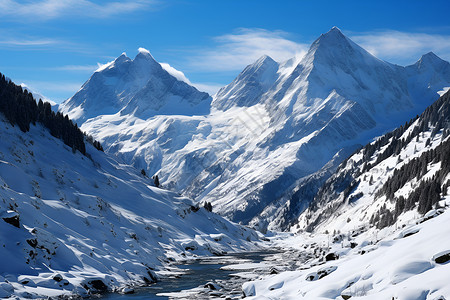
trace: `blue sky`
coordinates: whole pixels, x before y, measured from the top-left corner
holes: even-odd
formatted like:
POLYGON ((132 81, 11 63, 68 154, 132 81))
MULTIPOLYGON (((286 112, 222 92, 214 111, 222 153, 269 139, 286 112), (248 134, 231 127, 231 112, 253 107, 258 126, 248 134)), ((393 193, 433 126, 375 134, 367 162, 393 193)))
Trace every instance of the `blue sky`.
POLYGON ((280 62, 295 55, 302 55, 319 35, 326 32, 333 26, 337 26, 348 36, 381 59, 402 65, 414 63, 424 52, 433 51, 443 59, 450 60, 450 23, 448 16, 450 1, 417 0, 401 1, 298 1, 230 0, 226 1, 204 0, 192 1, 182 0, 164 1, 160 0, 116 1, 72 0, 30 0, 26 1, 0 0, 0 71, 18 83, 24 83, 56 102, 60 102, 73 95, 90 76, 97 67, 112 60, 123 52, 133 59, 139 47, 147 48, 156 59, 184 72, 187 78, 200 89, 211 92, 228 83, 246 66, 265 53, 280 62))

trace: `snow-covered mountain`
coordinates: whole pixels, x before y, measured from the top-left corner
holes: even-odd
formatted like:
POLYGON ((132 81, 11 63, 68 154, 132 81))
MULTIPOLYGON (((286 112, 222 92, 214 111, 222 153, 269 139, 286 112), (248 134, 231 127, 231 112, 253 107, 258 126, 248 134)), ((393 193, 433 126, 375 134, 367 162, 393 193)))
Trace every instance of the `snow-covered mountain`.
POLYGON ((446 279, 449 275, 450 247, 449 208, 450 166, 450 92, 447 92, 421 114, 395 130, 383 136, 351 155, 320 188, 309 208, 300 217, 292 230, 301 233, 296 236, 277 242, 286 245, 294 245, 300 249, 306 258, 296 270, 263 277, 243 285, 244 294, 251 299, 354 299, 447 299, 450 294, 450 287, 446 279), (306 228, 309 234, 301 234, 306 228))
MULTIPOLYGON (((432 54, 425 55, 413 66, 404 67, 391 64, 378 59, 354 43, 337 28, 333 28, 316 40, 303 58, 295 57, 285 62, 278 63, 266 56, 249 66, 231 83, 214 95, 209 114, 201 116, 176 115, 176 107, 172 115, 145 116, 128 112, 125 105, 121 113, 105 112, 106 103, 102 103, 102 109, 90 109, 81 128, 103 143, 106 151, 152 174, 157 173, 166 187, 186 194, 200 201, 212 202, 214 210, 238 222, 249 223, 263 230, 267 228, 284 229, 290 221, 295 220, 311 199, 299 197, 292 201, 292 197, 307 181, 312 195, 321 184, 315 183, 311 175, 323 183, 343 159, 362 144, 400 125, 422 111, 438 97, 437 92, 450 85, 449 64, 432 54)), ((70 103, 85 94, 83 89, 63 105, 64 111, 76 116, 78 109, 71 108, 70 103)), ((102 85, 96 86, 91 79, 86 84, 94 95, 102 89, 102 85)))
MULTIPOLYGON (((106 289, 110 290, 152 282, 163 272, 167 273, 168 260, 189 258, 197 255, 214 254, 255 248, 260 236, 254 231, 235 224, 197 205, 191 200, 172 192, 154 187, 153 180, 134 167, 120 163, 86 142, 86 156, 50 134, 49 130, 38 121, 25 132, 0 112, 0 134, 2 141, 0 145, 0 254, 1 258, 0 279, 0 298, 17 297, 24 299, 75 293, 84 296, 106 289)), ((22 94, 21 88, 16 86, 12 91, 0 90, 2 97, 10 92, 22 94)), ((4 107, 3 97, 0 106, 4 107)), ((29 98, 29 94, 22 93, 29 98)))
POLYGON ((413 119, 394 131, 384 135, 355 153, 339 166, 337 170, 320 188, 310 206, 300 217, 295 227, 300 230, 327 230, 332 231, 338 228, 342 230, 350 230, 354 228, 375 226, 380 229, 392 225, 401 226, 416 215, 415 210, 422 216, 434 208, 440 207, 440 200, 447 195, 447 188, 450 184, 450 92, 447 92, 434 103, 418 118, 413 119), (336 219, 340 220, 337 225, 336 219))
POLYGON ((152 56, 146 49, 140 48, 136 57, 132 60, 124 53, 113 61, 99 68, 74 96, 61 104, 59 110, 80 124, 90 118, 105 114, 133 115, 145 119, 158 114, 201 115, 209 113, 211 99, 209 95, 178 79, 165 70, 152 56))

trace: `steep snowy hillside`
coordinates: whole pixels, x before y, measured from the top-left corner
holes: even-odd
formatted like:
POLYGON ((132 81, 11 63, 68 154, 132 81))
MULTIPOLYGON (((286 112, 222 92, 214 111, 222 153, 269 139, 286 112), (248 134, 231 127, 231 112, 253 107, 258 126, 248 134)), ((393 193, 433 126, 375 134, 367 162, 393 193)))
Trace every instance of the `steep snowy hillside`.
POLYGON ((160 115, 148 118, 133 114, 127 114, 125 109, 119 114, 108 113, 103 110, 88 110, 92 118, 85 121, 81 128, 103 143, 106 151, 152 174, 158 174, 164 186, 186 194, 200 201, 212 202, 213 210, 235 221, 251 224, 260 229, 286 229, 288 224, 297 217, 312 199, 303 195, 313 195, 343 159, 360 145, 400 125, 422 111, 437 98, 437 93, 450 84, 450 75, 446 63, 433 56, 425 55, 417 66, 401 67, 379 60, 344 36, 336 27, 314 41, 305 57, 301 59, 293 58, 280 64, 265 56, 249 66, 228 86, 221 89, 213 99, 210 114, 202 116, 173 115, 160 115), (308 193, 303 193, 307 182, 308 193))
POLYGON ((409 219, 416 209, 421 215, 427 213, 430 209, 438 207, 442 196, 447 196, 447 188, 450 184, 450 141, 448 137, 450 133, 450 92, 447 92, 429 107, 425 111, 418 119, 414 119, 392 132, 381 137, 349 157, 320 189, 310 206, 301 216, 296 228, 300 229, 314 230, 318 228, 332 230, 338 228, 345 230, 371 225, 381 228, 395 224, 399 226, 403 218, 409 219), (337 215, 341 223, 335 228, 327 228, 328 224, 336 225, 337 215))
MULTIPOLYGON (((412 222, 403 228, 390 227, 380 231, 371 230, 364 233, 358 231, 329 234, 317 234, 310 236, 301 235, 284 241, 280 244, 298 247, 302 254, 310 258, 306 261, 297 263, 296 270, 262 277, 244 284, 242 289, 247 299, 334 299, 338 300, 351 299, 377 300, 382 299, 425 299, 442 300, 450 297, 450 287, 448 283, 450 272, 450 245, 449 234, 450 210, 429 219, 417 224, 412 222)), ((450 205, 450 197, 446 196, 441 202, 450 205)))
POLYGON ((74 96, 61 104, 59 110, 80 124, 90 118, 105 114, 134 115, 144 119, 158 114, 201 115, 209 113, 211 99, 207 93, 201 92, 183 81, 179 80, 164 69, 152 56, 146 49, 140 48, 136 57, 132 60, 124 53, 113 61, 99 68, 74 96))
POLYGON ((450 288, 447 281, 450 273, 450 244, 448 223, 450 219, 448 188, 450 184, 450 91, 433 103, 420 117, 412 120, 394 131, 384 135, 355 153, 339 166, 337 170, 320 188, 310 207, 300 216, 298 224, 291 229, 302 233, 295 237, 274 242, 279 245, 290 245, 302 249, 307 260, 297 264, 297 270, 264 277, 243 285, 244 294, 251 299, 404 299, 447 299, 450 294, 450 288), (307 235, 304 228, 313 233, 307 235))
MULTIPOLYGON (((85 155, 63 143, 60 139, 53 136, 38 122, 24 131, 12 121, 0 114, 0 235, 0 255, 2 259, 0 271, 0 299, 16 295, 22 298, 38 298, 75 293, 83 296, 100 291, 117 289, 138 284, 147 284, 154 281, 165 268, 170 260, 187 258, 202 254, 214 254, 255 248, 260 238, 255 232, 232 223, 198 206, 189 199, 153 186, 152 180, 133 167, 123 164, 86 143, 85 155)), ((0 94, 5 96, 5 90, 2 86, 0 94)), ((23 93, 19 86, 15 91, 23 93)))

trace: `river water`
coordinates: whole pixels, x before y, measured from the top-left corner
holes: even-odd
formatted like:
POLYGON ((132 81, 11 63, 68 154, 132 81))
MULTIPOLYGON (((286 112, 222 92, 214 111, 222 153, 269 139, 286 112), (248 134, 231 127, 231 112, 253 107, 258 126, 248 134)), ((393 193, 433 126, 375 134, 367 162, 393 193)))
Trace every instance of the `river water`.
MULTIPOLYGON (((105 295, 102 299, 131 299, 135 300, 142 299, 208 299, 216 297, 226 299, 238 299, 242 298, 241 286, 244 282, 255 278, 264 274, 269 274, 275 272, 273 268, 274 264, 279 271, 290 269, 290 263, 282 264, 284 254, 281 250, 272 251, 237 253, 219 257, 207 257, 177 265, 178 268, 181 269, 182 275, 178 276, 163 278, 158 282, 148 287, 139 288, 135 289, 135 293, 125 295, 114 293, 105 295), (213 286, 204 286, 210 282, 217 284, 216 288, 210 288, 213 286)), ((296 253, 294 256, 299 257, 296 253)))

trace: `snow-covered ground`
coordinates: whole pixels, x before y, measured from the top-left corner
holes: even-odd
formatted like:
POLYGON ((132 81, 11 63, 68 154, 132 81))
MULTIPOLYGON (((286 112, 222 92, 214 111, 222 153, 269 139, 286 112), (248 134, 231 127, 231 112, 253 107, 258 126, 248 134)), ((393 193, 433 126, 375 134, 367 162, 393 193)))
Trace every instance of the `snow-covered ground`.
POLYGON ((274 247, 294 247, 312 254, 310 260, 302 261, 297 270, 264 277, 243 285, 244 293, 257 299, 436 299, 448 299, 450 292, 448 281, 450 273, 450 228, 446 225, 450 220, 450 197, 443 187, 447 184, 449 177, 447 164, 448 152, 448 125, 449 94, 445 94, 417 119, 404 128, 379 139, 387 142, 371 152, 366 147, 350 156, 320 189, 311 206, 300 216, 296 225, 291 228, 297 236, 273 239, 274 247), (412 201, 412 207, 398 209, 399 198, 404 197, 406 202, 410 201, 409 196, 418 191, 424 194, 427 189, 420 185, 431 179, 439 185, 438 198, 432 208, 423 215, 418 212, 422 200, 433 196, 429 193, 422 199, 412 201), (389 181, 402 183, 393 186, 393 198, 389 198, 383 188, 389 181), (388 224, 381 221, 380 210, 388 211, 394 219, 388 224), (424 164, 420 170, 411 168, 412 162, 419 161, 424 164), (408 166, 411 174, 405 174, 403 166, 408 166), (396 144, 396 151, 388 152, 388 148, 394 149, 396 144), (304 232, 307 228, 314 233, 304 232), (407 179, 400 182, 399 177, 407 179))
POLYGON ((260 237, 256 232, 230 222, 219 216, 197 207, 191 200, 172 192, 154 187, 151 179, 142 175, 139 170, 128 165, 120 164, 113 158, 87 145, 87 153, 91 158, 75 153, 58 139, 54 138, 41 125, 31 126, 31 131, 24 133, 1 118, 0 123, 0 196, 0 298, 15 296, 24 298, 76 293, 82 296, 101 289, 119 290, 123 287, 149 283, 159 276, 170 273, 165 268, 170 261, 191 258, 197 255, 210 255, 258 248, 260 237))
MULTIPOLYGON (((347 234, 319 234, 308 236, 303 234, 273 242, 278 246, 287 247, 296 247, 306 252, 319 253, 314 259, 299 266, 297 270, 262 277, 256 280, 243 284, 243 290, 248 299, 399 299, 403 300, 432 299, 446 299, 450 294, 450 286, 448 282, 450 271, 450 263, 441 260, 450 260, 450 255, 444 256, 450 252, 450 227, 444 225, 450 223, 450 210, 442 214, 417 225, 414 221, 402 228, 389 227, 380 232, 372 230, 364 232, 355 232, 347 234), (330 253, 334 253, 340 258, 326 261, 325 256, 330 253), (320 246, 327 251, 320 253, 314 250, 320 246)), ((446 202, 450 205, 450 197, 446 197, 446 202)))

